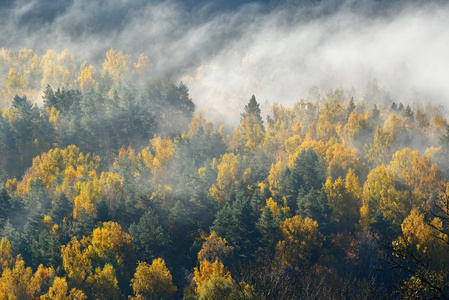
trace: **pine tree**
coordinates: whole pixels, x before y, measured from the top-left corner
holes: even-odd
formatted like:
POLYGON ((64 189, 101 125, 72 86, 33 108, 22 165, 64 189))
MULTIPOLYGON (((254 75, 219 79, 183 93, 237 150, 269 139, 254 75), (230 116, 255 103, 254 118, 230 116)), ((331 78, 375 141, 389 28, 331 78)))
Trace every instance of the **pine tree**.
POLYGON ((252 96, 248 103, 245 107, 244 109, 244 113, 241 114, 241 120, 243 121, 244 119, 249 117, 253 120, 254 124, 256 124, 260 126, 262 130, 264 129, 263 124, 263 120, 261 116, 261 112, 259 103, 256 100, 255 96, 253 94, 252 96))

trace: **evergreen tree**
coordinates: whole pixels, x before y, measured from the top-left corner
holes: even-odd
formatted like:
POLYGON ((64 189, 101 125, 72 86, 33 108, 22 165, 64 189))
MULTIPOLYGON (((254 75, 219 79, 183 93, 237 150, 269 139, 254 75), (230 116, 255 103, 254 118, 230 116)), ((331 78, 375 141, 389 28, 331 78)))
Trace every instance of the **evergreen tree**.
POLYGON ((9 216, 11 208, 11 199, 8 192, 7 192, 6 188, 4 188, 0 190, 0 226, 4 226, 9 216))
POLYGON ((281 237, 279 227, 280 223, 280 219, 274 217, 271 209, 267 206, 265 206, 259 219, 257 223, 257 228, 261 234, 260 243, 261 248, 260 251, 271 254, 274 254, 275 247, 277 243, 281 237))
POLYGON ((217 214, 215 220, 210 230, 216 232, 218 236, 225 238, 235 249, 235 253, 241 260, 245 261, 251 258, 255 254, 255 250, 258 248, 257 241, 259 240, 258 231, 256 227, 257 220, 251 208, 251 198, 244 183, 234 184, 226 197, 226 204, 217 214))
POLYGON ((170 239, 168 234, 159 223, 158 217, 150 207, 141 217, 138 223, 133 223, 129 228, 129 232, 135 242, 138 254, 141 259, 147 261, 159 257, 164 256, 165 252, 170 244, 170 239))
POLYGON ((347 118, 349 118, 350 114, 353 112, 356 107, 354 103, 354 100, 352 96, 348 106, 347 111, 347 118))
POLYGON ((51 208, 50 215, 55 223, 59 223, 65 218, 69 216, 73 211, 73 203, 68 199, 64 193, 60 193, 51 203, 51 208))
POLYGON ((241 118, 242 122, 245 118, 249 118, 255 123, 253 124, 257 124, 261 127, 262 131, 264 128, 263 124, 263 120, 261 116, 261 112, 259 103, 256 100, 255 96, 253 94, 248 103, 245 107, 244 109, 244 113, 241 114, 241 118))
POLYGON ((298 207, 297 214, 304 218, 308 217, 318 222, 320 232, 326 235, 330 232, 332 228, 329 223, 331 212, 332 211, 328 203, 328 200, 326 194, 322 189, 316 190, 312 188, 307 194, 299 194, 297 199, 298 207))
POLYGON ((374 106, 372 110, 372 118, 376 124, 379 120, 380 115, 380 111, 378 109, 376 104, 374 104, 374 106))
POLYGON ((320 190, 325 182, 326 178, 326 173, 324 163, 316 154, 312 147, 307 150, 302 150, 301 152, 295 161, 295 165, 291 168, 289 168, 282 174, 281 189, 281 193, 287 198, 287 203, 292 211, 298 210, 297 203, 298 195, 307 195, 311 189, 320 190))

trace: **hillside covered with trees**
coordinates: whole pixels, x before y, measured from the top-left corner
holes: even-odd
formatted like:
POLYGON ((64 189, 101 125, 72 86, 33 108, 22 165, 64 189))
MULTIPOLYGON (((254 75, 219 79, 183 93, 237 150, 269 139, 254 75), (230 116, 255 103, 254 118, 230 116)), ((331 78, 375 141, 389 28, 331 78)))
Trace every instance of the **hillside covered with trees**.
POLYGON ((274 103, 265 117, 256 96, 246 95, 248 102, 232 114, 241 120, 232 129, 205 118, 197 108, 186 84, 152 73, 150 60, 142 53, 134 62, 128 54, 112 49, 108 51, 101 67, 79 62, 69 51, 36 54, 31 50, 11 51, 0 48, 0 237, 0 299, 334 299, 449 298, 449 185, 449 127, 443 107, 421 102, 400 103, 372 80, 360 91, 336 89, 312 93, 290 106, 274 103))

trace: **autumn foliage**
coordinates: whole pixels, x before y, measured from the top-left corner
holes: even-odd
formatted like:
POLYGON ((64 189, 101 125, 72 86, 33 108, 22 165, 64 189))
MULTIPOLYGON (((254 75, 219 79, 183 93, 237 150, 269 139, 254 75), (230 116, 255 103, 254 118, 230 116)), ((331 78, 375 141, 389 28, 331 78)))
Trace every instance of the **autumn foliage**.
POLYGON ((135 58, 111 47, 102 64, 80 63, 67 51, 38 54, 29 49, 16 53, 0 49, 0 157, 0 299, 329 299, 448 298, 449 200, 449 127, 442 108, 427 104, 394 102, 374 81, 359 91, 338 89, 316 93, 289 106, 275 103, 270 107, 262 107, 253 94, 235 115, 236 124, 223 126, 207 119, 207 112, 198 113, 185 84, 152 74, 151 61, 143 53, 135 58))

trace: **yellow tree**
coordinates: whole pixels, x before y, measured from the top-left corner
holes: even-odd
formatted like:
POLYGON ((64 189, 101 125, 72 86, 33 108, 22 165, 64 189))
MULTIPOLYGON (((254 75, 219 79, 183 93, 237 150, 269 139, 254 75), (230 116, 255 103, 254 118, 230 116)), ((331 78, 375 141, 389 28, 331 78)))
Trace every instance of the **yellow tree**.
POLYGON ((41 68, 43 72, 43 76, 41 82, 41 88, 44 89, 47 85, 54 86, 63 86, 63 75, 64 71, 62 67, 58 62, 58 53, 52 50, 48 50, 45 55, 42 56, 41 61, 41 68))
POLYGON ((219 204, 223 204, 225 192, 230 188, 232 184, 236 182, 239 174, 240 174, 240 167, 239 156, 232 153, 227 153, 222 156, 219 165, 216 167, 218 172, 217 177, 216 184, 217 185, 213 184, 209 191, 212 197, 217 200, 219 204))
POLYGON ((114 267, 110 264, 105 264, 104 268, 96 268, 94 273, 90 274, 86 280, 86 284, 87 288, 86 291, 90 299, 100 300, 103 299, 109 299, 113 300, 122 298, 115 272, 114 267))
MULTIPOLYGON (((359 213, 361 205, 359 200, 360 194, 355 195, 353 192, 357 187, 356 178, 351 168, 351 174, 349 171, 345 181, 340 177, 333 182, 329 177, 323 187, 327 196, 329 205, 332 209, 331 218, 341 229, 353 230, 360 217, 359 213)), ((358 187, 359 191, 360 192, 360 187, 358 187)))
POLYGON ((198 252, 198 261, 208 260, 208 261, 212 262, 216 260, 223 262, 228 256, 232 255, 234 249, 232 246, 228 246, 226 239, 219 237, 215 232, 211 232, 211 234, 207 237, 205 239, 202 245, 202 249, 198 252))
POLYGON ((298 265, 300 263, 305 263, 312 262, 319 257, 324 237, 319 231, 317 222, 308 217, 304 219, 299 216, 295 216, 286 220, 280 224, 282 240, 277 243, 276 250, 276 256, 282 264, 288 264, 294 266, 298 265))
POLYGON ((29 84, 29 88, 36 89, 40 90, 41 88, 40 82, 42 77, 42 70, 40 64, 40 59, 34 51, 30 49, 26 51, 24 50, 20 50, 18 57, 22 62, 21 63, 23 66, 23 74, 25 78, 29 84))
POLYGON ((328 100, 320 107, 320 111, 316 128, 317 132, 319 138, 326 142, 330 141, 332 139, 339 141, 343 129, 341 125, 345 122, 346 112, 342 106, 340 100, 342 97, 342 91, 336 89, 335 93, 328 95, 328 100))
POLYGON ((5 79, 5 88, 2 92, 2 95, 4 104, 9 105, 12 101, 12 100, 15 95, 23 95, 27 93, 28 86, 28 82, 17 69, 11 67, 8 74, 5 79))
POLYGON ((161 257, 153 260, 151 266, 145 262, 139 262, 137 269, 131 282, 131 284, 135 297, 130 297, 130 299, 140 300, 141 299, 173 299, 174 294, 177 290, 176 286, 172 284, 172 276, 167 268, 163 259, 161 257))
POLYGON ((11 255, 11 248, 9 240, 6 238, 2 238, 0 245, 0 274, 6 269, 8 268, 12 268, 14 262, 11 255))
POLYGON ((369 162, 375 166, 388 162, 390 157, 390 153, 393 141, 393 135, 389 132, 384 130, 381 124, 378 124, 375 134, 374 138, 374 142, 369 147, 365 149, 366 154, 366 158, 369 162))
POLYGON ((413 209, 401 225, 402 233, 392 244, 391 249, 393 253, 391 262, 395 268, 400 268, 407 271, 409 277, 402 282, 401 293, 401 297, 417 299, 426 298, 446 298, 445 292, 448 288, 447 273, 447 268, 449 261, 446 254, 449 243, 447 232, 444 228, 442 219, 436 217, 432 220, 427 219, 418 209, 413 209))
POLYGON ((386 167, 383 164, 370 171, 364 184, 362 195, 363 204, 361 208, 360 222, 362 226, 367 226, 374 220, 374 216, 377 211, 381 212, 384 218, 391 222, 393 224, 399 226, 407 215, 411 209, 411 200, 409 196, 405 191, 396 190, 396 177, 388 171, 386 167))
POLYGON ((335 143, 327 147, 325 154, 325 160, 329 175, 334 179, 340 176, 342 177, 346 175, 346 174, 350 168, 355 169, 359 166, 359 158, 355 149, 349 148, 342 144, 338 143, 335 143))
POLYGON ((387 168, 401 183, 406 185, 417 194, 424 195, 428 195, 441 188, 444 186, 442 171, 437 170, 437 164, 432 164, 430 158, 420 155, 419 151, 408 148, 404 148, 393 155, 390 163, 387 168))
POLYGON ((31 267, 25 267, 25 263, 22 258, 18 256, 12 269, 6 268, 3 272, 0 278, 0 299, 20 299, 27 300, 36 299, 41 291, 44 284, 49 284, 50 280, 53 275, 54 271, 52 268, 44 268, 41 264, 33 275, 31 267))
POLYGON ((126 260, 133 258, 133 245, 131 236, 123 231, 121 226, 115 222, 107 222, 102 224, 102 226, 94 229, 92 235, 88 237, 86 242, 88 242, 89 246, 87 250, 87 255, 95 265, 101 265, 106 261, 115 260, 120 267, 124 269, 129 266, 130 261, 126 260))
POLYGON ((110 76, 115 83, 117 83, 128 76, 129 70, 129 55, 123 54, 121 50, 117 53, 112 47, 106 54, 106 59, 103 63, 103 77, 110 76))
POLYGON ((78 181, 75 186, 76 190, 76 196, 74 199, 74 206, 73 215, 74 219, 78 218, 82 210, 86 211, 89 215, 94 216, 95 212, 96 203, 100 200, 104 192, 104 185, 102 181, 96 177, 95 173, 91 173, 92 179, 88 181, 78 181))
POLYGON ((199 131, 200 127, 205 133, 212 134, 215 132, 213 122, 208 122, 204 116, 200 113, 198 113, 192 118, 191 122, 188 127, 188 131, 187 136, 191 136, 199 131))
POLYGON ((53 190, 58 190, 58 186, 53 185, 57 183, 56 178, 64 176, 67 169, 72 170, 77 172, 68 172, 73 177, 70 183, 74 183, 78 177, 87 176, 98 168, 100 158, 96 156, 91 157, 89 154, 85 155, 74 145, 71 145, 64 149, 55 148, 34 158, 31 166, 27 171, 22 180, 17 187, 17 193, 22 196, 26 195, 30 188, 29 186, 32 180, 40 179, 45 188, 50 195, 53 190))
POLYGON ((196 266, 194 269, 194 275, 193 279, 195 283, 195 292, 200 295, 203 288, 209 281, 215 277, 221 277, 225 279, 231 279, 231 274, 227 271, 222 263, 217 260, 214 262, 210 262, 206 260, 202 260, 198 269, 196 266))
POLYGON ((82 69, 78 78, 76 81, 76 83, 82 92, 86 92, 95 88, 97 83, 95 79, 94 66, 90 65, 82 69))
POLYGON ((68 295, 68 285, 66 281, 65 277, 55 277, 51 286, 46 294, 40 296, 40 300, 84 300, 88 297, 80 290, 74 288, 70 290, 70 292, 68 295))
POLYGON ((347 144, 360 150, 363 150, 363 143, 366 139, 369 132, 369 124, 371 116, 370 116, 369 112, 365 113, 366 114, 361 114, 354 110, 349 116, 347 123, 344 127, 344 131, 347 143, 347 144))
POLYGON ((74 237, 66 246, 61 246, 61 255, 63 262, 63 266, 66 272, 69 279, 73 281, 76 286, 80 286, 86 277, 91 271, 91 262, 87 255, 87 251, 81 249, 81 245, 78 240, 74 237))
POLYGON ((141 53, 139 56, 137 63, 135 63, 133 64, 134 68, 133 73, 137 74, 141 76, 146 75, 148 74, 150 69, 151 69, 152 65, 150 61, 146 55, 143 54, 145 53, 141 53))

